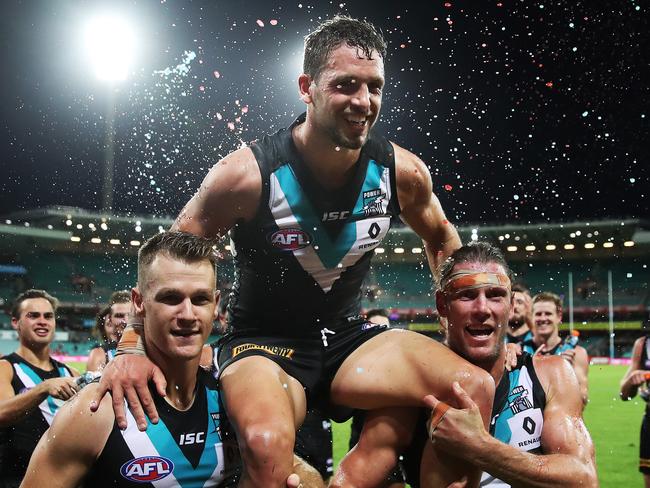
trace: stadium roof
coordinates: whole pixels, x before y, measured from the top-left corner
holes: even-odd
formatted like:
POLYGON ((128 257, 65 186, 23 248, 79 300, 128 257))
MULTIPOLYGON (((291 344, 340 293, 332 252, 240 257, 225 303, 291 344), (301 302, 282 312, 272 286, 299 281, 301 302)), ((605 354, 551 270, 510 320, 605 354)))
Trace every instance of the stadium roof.
MULTIPOLYGON (((10 255, 20 248, 30 246, 58 251, 134 253, 143 239, 171 227, 173 218, 139 215, 116 215, 70 207, 48 207, 11 213, 0 218, 0 253, 10 255)), ((592 258, 617 256, 626 257, 650 254, 650 223, 639 219, 612 220, 601 221, 502 225, 471 225, 457 227, 462 241, 485 240, 498 245, 510 260, 543 260, 592 258)), ((406 226, 392 229, 377 251, 387 260, 418 260, 422 258, 422 243, 418 236, 406 226)))

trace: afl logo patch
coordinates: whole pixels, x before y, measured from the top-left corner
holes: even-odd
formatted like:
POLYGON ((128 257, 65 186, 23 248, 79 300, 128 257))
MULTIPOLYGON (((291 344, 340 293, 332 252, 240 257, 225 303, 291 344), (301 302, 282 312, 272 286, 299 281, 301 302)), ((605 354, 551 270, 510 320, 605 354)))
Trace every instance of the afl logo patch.
POLYGON ((171 474, 174 468, 173 462, 167 458, 156 456, 148 456, 134 459, 122 465, 120 472, 123 477, 133 482, 144 483, 156 481, 162 479, 171 474))
POLYGON ((270 244, 277 249, 284 251, 292 251, 304 248, 311 244, 312 240, 310 235, 298 228, 285 228, 287 229, 282 229, 270 234, 268 238, 270 244))

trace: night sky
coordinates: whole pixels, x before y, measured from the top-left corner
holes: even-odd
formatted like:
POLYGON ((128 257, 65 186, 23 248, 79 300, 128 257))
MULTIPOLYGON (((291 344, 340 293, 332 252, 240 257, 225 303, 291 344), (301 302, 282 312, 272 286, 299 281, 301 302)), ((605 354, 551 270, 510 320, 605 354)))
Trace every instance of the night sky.
POLYGON ((379 26, 388 40, 387 79, 379 131, 421 157, 430 167, 436 191, 450 219, 459 224, 592 220, 611 217, 648 217, 650 86, 650 5, 642 1, 512 1, 454 2, 186 1, 92 2, 53 0, 3 0, 0 6, 0 45, 2 64, 0 77, 1 213, 50 205, 71 205, 95 210, 100 207, 107 111, 112 97, 116 109, 115 212, 174 216, 195 191, 208 169, 229 151, 291 122, 305 108, 296 95, 303 36, 322 20, 338 13, 365 18, 379 26), (130 77, 113 89, 97 80, 88 66, 81 33, 85 20, 98 11, 121 12, 137 27, 139 53, 130 77))

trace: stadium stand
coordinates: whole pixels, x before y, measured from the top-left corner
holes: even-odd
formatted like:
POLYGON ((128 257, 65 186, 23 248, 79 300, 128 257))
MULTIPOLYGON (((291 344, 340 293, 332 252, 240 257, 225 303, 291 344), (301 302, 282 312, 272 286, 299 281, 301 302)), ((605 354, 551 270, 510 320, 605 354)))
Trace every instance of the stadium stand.
MULTIPOLYGON (((590 352, 602 353, 608 345, 608 271, 612 274, 614 313, 618 331, 616 337, 620 355, 626 354, 633 338, 639 335, 642 324, 648 322, 650 269, 650 228, 646 222, 628 219, 595 222, 551 223, 502 226, 463 226, 458 229, 463 242, 481 239, 497 245, 504 251, 519 281, 524 282, 534 293, 543 290, 554 291, 564 297, 566 309, 569 305, 569 272, 573 281, 573 314, 576 327, 582 330, 581 341, 590 352)), ((71 338, 56 345, 65 353, 84 354, 94 341, 89 332, 94 322, 94 316, 113 290, 130 288, 135 282, 137 248, 144 239, 169 227, 172 222, 171 218, 103 214, 76 208, 57 207, 23 211, 0 218, 0 304, 6 308, 20 291, 30 287, 44 288, 62 301, 58 320, 59 330, 70 330, 71 338)), ((436 328, 432 281, 420 239, 408 228, 398 227, 391 231, 376 254, 365 288, 362 304, 365 309, 381 307, 389 309, 399 325, 435 334, 436 328)), ((224 257, 219 270, 219 281, 227 291, 233 279, 233 268, 228 245, 224 242, 216 244, 224 257)), ((11 329, 9 315, 0 314, 0 329, 11 329)), ((0 353, 6 349, 0 339, 0 353)))

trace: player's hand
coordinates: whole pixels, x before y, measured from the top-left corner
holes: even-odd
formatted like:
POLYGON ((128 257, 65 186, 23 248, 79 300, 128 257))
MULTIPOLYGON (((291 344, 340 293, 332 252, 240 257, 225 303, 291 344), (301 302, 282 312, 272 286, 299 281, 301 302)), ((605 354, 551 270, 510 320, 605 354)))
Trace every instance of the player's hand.
POLYGON ((521 344, 510 343, 506 345, 506 349, 505 368, 509 371, 516 367, 518 360, 518 356, 521 356, 522 352, 521 344))
POLYGON ((48 395, 61 400, 67 400, 74 396, 79 389, 75 381, 75 378, 69 377, 61 377, 57 378, 53 378, 46 380, 41 383, 48 395))
POLYGON ((562 357, 570 363, 573 368, 575 361, 575 355, 576 353, 574 349, 568 349, 570 350, 563 351, 561 354, 562 357))
POLYGON ((646 376, 650 372, 643 370, 634 370, 627 379, 627 383, 632 386, 638 387, 644 383, 648 380, 646 376))
MULTIPOLYGON (((454 382, 452 386, 455 404, 459 405, 459 409, 450 407, 434 429, 428 426, 430 439, 435 446, 447 450, 451 450, 460 457, 467 459, 472 458, 484 439, 489 438, 489 434, 485 429, 479 408, 462 388, 458 382, 454 382)), ((435 396, 429 395, 424 398, 426 405, 434 410, 440 402, 435 396)))
POLYGON ((147 426, 147 419, 145 413, 154 424, 158 422, 158 414, 148 386, 149 379, 155 383, 158 394, 165 397, 166 381, 160 369, 156 366, 145 356, 133 354, 124 354, 114 358, 105 368, 96 393, 90 405, 91 411, 96 411, 104 395, 110 390, 112 395, 112 402, 116 421, 120 429, 126 429, 127 423, 124 405, 124 398, 126 397, 129 408, 135 419, 139 430, 144 431, 147 426))
POLYGON ((300 478, 297 474, 293 473, 288 477, 287 482, 287 488, 303 488, 303 486, 301 482, 300 483, 300 478))

